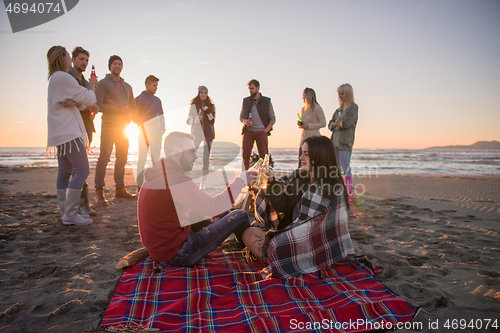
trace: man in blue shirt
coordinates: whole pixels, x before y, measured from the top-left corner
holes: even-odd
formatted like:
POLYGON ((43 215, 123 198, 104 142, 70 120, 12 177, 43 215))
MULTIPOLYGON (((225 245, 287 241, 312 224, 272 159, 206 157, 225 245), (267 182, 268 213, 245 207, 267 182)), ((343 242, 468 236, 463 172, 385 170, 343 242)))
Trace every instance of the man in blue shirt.
POLYGON ((135 100, 137 109, 137 112, 135 121, 138 125, 139 133, 139 153, 137 165, 137 185, 139 190, 143 183, 143 176, 146 158, 147 160, 148 148, 151 153, 151 157, 153 165, 158 161, 160 157, 162 138, 165 131, 165 123, 161 100, 155 96, 158 86, 159 79, 153 75, 149 75, 145 81, 146 90, 141 93, 135 100))

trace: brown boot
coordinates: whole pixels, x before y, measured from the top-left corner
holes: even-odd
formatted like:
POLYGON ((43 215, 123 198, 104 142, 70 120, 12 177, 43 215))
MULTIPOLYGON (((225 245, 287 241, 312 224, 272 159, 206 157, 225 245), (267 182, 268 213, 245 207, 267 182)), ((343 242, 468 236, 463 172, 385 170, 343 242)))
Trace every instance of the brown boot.
POLYGON ((97 204, 104 205, 104 206, 108 205, 108 201, 106 199, 104 195, 104 188, 100 187, 98 188, 96 188, 97 204))
POLYGON ((133 199, 137 199, 137 195, 135 194, 131 194, 127 191, 125 187, 117 187, 116 190, 115 194, 115 198, 120 198, 133 199))

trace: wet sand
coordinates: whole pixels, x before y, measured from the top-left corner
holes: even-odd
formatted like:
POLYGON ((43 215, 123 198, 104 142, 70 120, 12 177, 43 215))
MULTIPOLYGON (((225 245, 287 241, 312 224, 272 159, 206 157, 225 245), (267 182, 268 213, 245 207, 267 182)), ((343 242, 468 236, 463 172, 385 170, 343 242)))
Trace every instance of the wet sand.
MULTIPOLYGON (((355 178, 359 195, 351 211, 350 228, 357 255, 366 255, 373 264, 383 268, 376 278, 388 288, 422 310, 414 321, 422 324, 422 332, 452 332, 444 326, 447 320, 464 319, 468 322, 496 318, 500 326, 500 242, 498 238, 500 219, 500 176, 380 176, 376 178, 355 178), (439 324, 437 329, 429 328, 429 322, 439 324)), ((62 226, 56 200, 55 190, 56 168, 0 168, 0 332, 79 332, 97 327, 111 298, 121 273, 113 267, 121 257, 141 246, 137 228, 136 204, 134 200, 114 199, 112 171, 107 171, 106 190, 109 206, 97 206, 98 215, 90 227, 62 226)), ((207 192, 215 195, 224 188, 222 176, 210 175, 207 192)), ((126 183, 130 192, 135 192, 132 171, 127 168, 126 183)), ((88 180, 90 189, 94 187, 92 170, 88 180)), ((228 178, 232 179, 235 175, 228 172, 228 178)), ((481 331, 471 329, 457 331, 481 331)))

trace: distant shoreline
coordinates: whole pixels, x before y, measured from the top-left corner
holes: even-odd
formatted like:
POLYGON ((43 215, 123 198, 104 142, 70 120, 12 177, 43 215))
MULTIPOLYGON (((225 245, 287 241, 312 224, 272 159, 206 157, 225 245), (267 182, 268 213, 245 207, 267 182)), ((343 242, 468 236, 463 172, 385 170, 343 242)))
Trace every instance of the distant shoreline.
POLYGON ((466 146, 464 145, 458 145, 442 146, 438 146, 426 148, 423 149, 485 149, 485 150, 489 149, 496 150, 500 149, 500 142, 494 140, 492 141, 479 141, 471 145, 466 146))

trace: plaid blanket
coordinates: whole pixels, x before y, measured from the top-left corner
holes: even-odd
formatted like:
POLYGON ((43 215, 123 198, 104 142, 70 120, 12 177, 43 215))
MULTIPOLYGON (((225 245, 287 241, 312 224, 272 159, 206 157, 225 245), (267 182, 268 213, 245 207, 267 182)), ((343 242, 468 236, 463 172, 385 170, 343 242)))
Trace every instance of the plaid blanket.
POLYGON ((149 258, 124 270, 101 324, 118 328, 131 327, 160 328, 161 332, 343 332, 358 332, 369 331, 382 322, 395 324, 409 322, 415 314, 416 309, 389 291, 372 277, 376 273, 366 260, 361 259, 350 262, 343 260, 314 274, 307 274, 287 281, 279 279, 262 280, 259 270, 263 268, 263 263, 247 263, 240 253, 214 251, 192 268, 167 268, 155 273, 155 263, 149 258))

